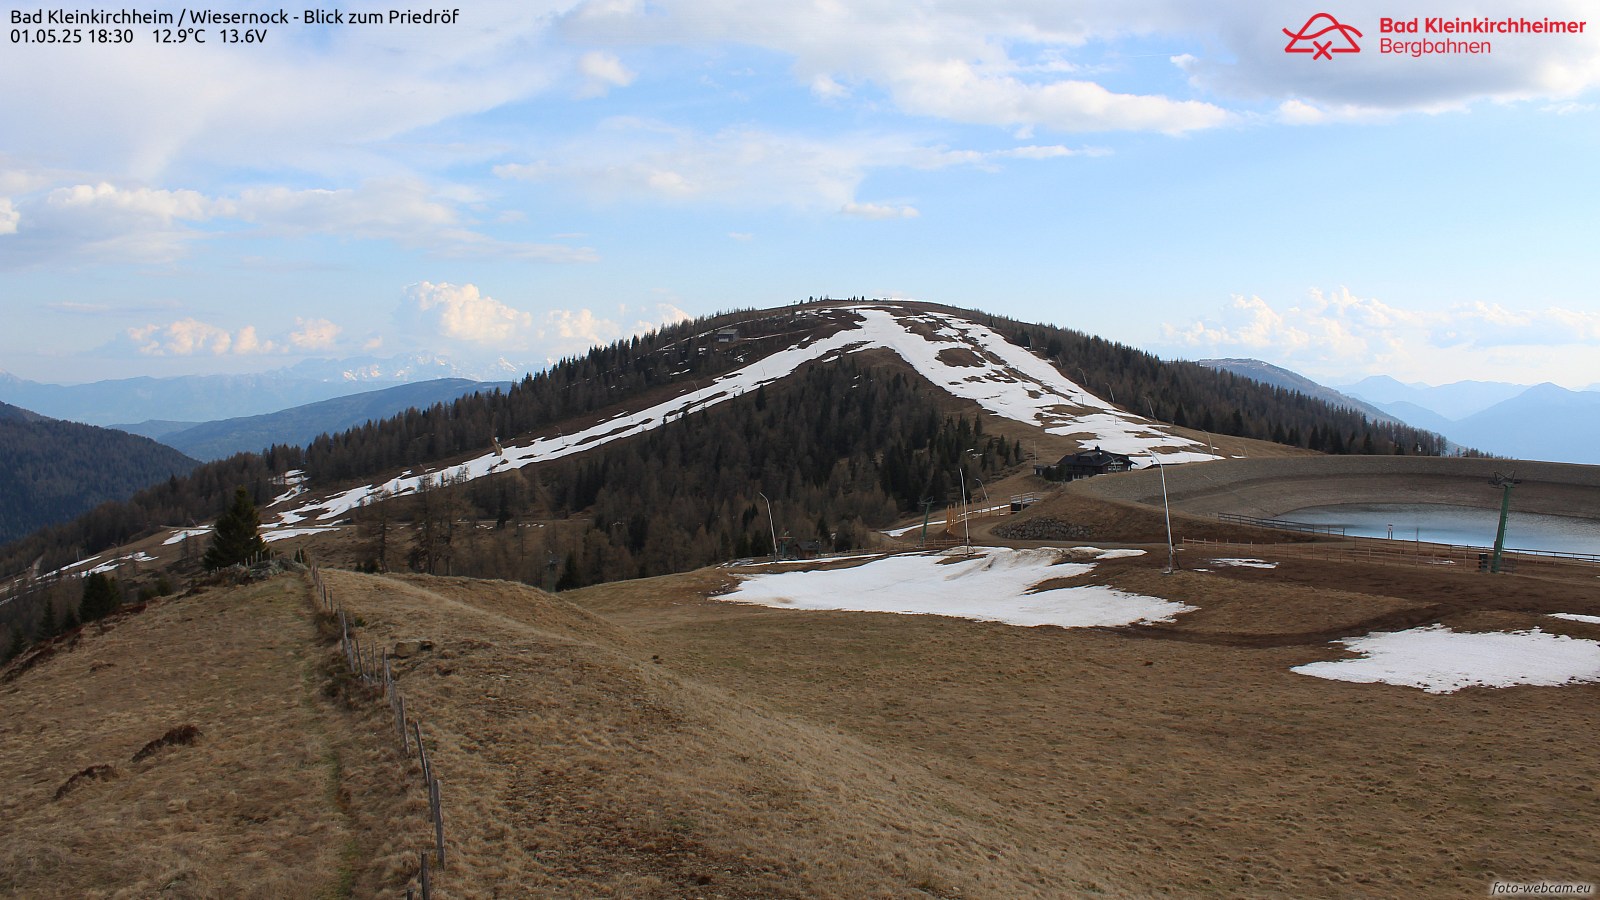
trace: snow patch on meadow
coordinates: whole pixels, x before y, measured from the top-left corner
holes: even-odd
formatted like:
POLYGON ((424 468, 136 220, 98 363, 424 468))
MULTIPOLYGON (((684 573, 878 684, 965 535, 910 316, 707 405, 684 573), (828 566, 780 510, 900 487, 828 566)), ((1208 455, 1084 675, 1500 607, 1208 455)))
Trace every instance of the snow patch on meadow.
POLYGON ((1226 566, 1268 569, 1276 568, 1279 563, 1253 558, 1219 558, 1210 560, 1214 564, 1226 566))
POLYGON ((142 551, 138 551, 132 554, 115 558, 107 562, 86 571, 86 576, 99 573, 114 572, 127 563, 155 562, 156 558, 142 551))
POLYGON ((1600 624, 1600 616, 1594 616, 1578 614, 1560 613, 1549 614, 1550 617, 1578 622, 1592 624, 1600 624))
POLYGON ((1060 563, 1060 552, 1051 549, 978 548, 970 558, 957 549, 943 553, 898 555, 847 568, 740 576, 740 586, 717 599, 779 608, 939 615, 1025 626, 1052 625, 1065 628, 1121 625, 1171 621, 1175 615, 1196 609, 1181 603, 1129 593, 1103 585, 1034 590, 1042 582, 1085 574, 1095 567, 1089 563, 1060 563))
POLYGON ((211 534, 213 529, 209 527, 189 529, 178 530, 162 542, 163 546, 167 546, 180 543, 192 537, 201 537, 211 534))
POLYGON ((310 526, 304 527, 287 528, 271 530, 262 530, 261 537, 264 542, 270 543, 286 539, 332 532, 340 530, 338 526, 310 526))
POLYGON ((1508 687, 1516 685, 1558 686, 1575 683, 1600 681, 1600 642, 1546 633, 1537 628, 1520 632, 1457 633, 1444 625, 1434 625, 1400 632, 1380 633, 1338 641, 1350 650, 1363 654, 1361 658, 1319 662, 1293 667, 1293 672, 1327 679, 1363 683, 1384 683, 1420 688, 1431 693, 1451 693, 1466 687, 1508 687))

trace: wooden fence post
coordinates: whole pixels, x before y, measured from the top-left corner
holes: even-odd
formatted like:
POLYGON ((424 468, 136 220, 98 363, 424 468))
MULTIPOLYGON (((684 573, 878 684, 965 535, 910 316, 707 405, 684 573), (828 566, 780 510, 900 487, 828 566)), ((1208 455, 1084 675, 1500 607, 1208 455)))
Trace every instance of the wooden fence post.
POLYGON ((430 799, 435 827, 436 844, 439 868, 444 869, 446 865, 444 826, 442 815, 442 802, 439 782, 434 778, 430 783, 430 799))

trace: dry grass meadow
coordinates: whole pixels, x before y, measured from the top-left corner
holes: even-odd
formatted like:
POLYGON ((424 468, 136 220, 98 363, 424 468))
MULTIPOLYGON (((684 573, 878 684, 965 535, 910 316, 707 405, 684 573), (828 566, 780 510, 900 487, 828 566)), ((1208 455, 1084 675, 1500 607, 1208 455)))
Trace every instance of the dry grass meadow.
MULTIPOLYGON (((450 864, 435 882, 436 897, 686 898, 1484 897, 1492 880, 1600 880, 1600 758, 1592 739, 1600 685, 1468 690, 1441 696, 1403 687, 1326 681, 1292 673, 1290 666, 1341 655, 1329 639, 1435 621, 1466 629, 1530 627, 1600 639, 1600 626, 1545 618, 1545 612, 1600 613, 1594 570, 1503 576, 1324 560, 1284 545, 1273 570, 1212 567, 1191 547, 1178 574, 1161 575, 1162 554, 1108 561, 1083 578, 1199 606, 1171 625, 1117 629, 1022 628, 940 617, 777 610, 715 600, 735 578, 726 568, 609 585, 553 596, 516 583, 323 571, 366 641, 430 640, 433 648, 394 663, 410 711, 420 720, 442 788, 450 864)), ((302 575, 153 603, 0 684, 0 893, 8 896, 399 897, 429 836, 416 766, 400 756, 381 700, 328 691, 330 650, 313 625, 302 575), (198 738, 132 760, 149 741, 191 723, 198 738), (109 778, 85 777, 56 799, 74 773, 110 765, 109 778)))
POLYGON ((404 878, 390 831, 404 843, 412 799, 395 774, 404 761, 371 739, 372 718, 323 696, 328 648, 315 637, 303 579, 290 575, 244 587, 216 588, 161 601, 88 628, 24 672, 14 664, 0 676, 0 865, 0 895, 20 897, 335 897, 376 893, 404 878))

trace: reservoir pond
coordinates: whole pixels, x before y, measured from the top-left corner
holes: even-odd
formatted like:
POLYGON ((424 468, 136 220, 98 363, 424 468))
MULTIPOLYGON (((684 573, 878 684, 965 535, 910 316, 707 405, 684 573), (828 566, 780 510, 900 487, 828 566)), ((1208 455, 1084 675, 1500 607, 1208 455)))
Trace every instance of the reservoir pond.
MULTIPOLYGON (((1433 504, 1403 504, 1355 503, 1300 508, 1281 514, 1278 518, 1309 524, 1344 526, 1346 535, 1483 547, 1493 547, 1499 516, 1498 510, 1433 504)), ((1514 506, 1507 519, 1505 547, 1511 549, 1600 554, 1600 520, 1574 517, 1517 512, 1514 506)))

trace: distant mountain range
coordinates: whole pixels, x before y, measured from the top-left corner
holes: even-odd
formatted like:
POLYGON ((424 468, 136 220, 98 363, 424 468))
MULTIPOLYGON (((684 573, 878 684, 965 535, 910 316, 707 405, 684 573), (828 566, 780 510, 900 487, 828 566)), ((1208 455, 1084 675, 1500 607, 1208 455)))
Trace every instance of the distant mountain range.
POLYGON ((1573 391, 1550 383, 1529 386, 1503 382, 1465 381, 1439 386, 1402 382, 1387 376, 1372 376, 1350 385, 1330 388, 1260 360, 1200 360, 1205 365, 1337 403, 1329 394, 1345 398, 1344 404, 1445 435, 1452 443, 1505 457, 1600 465, 1600 390, 1573 391))
POLYGON ((1351 385, 1343 386, 1337 389, 1387 408, 1389 404, 1400 403, 1410 404, 1407 408, 1421 408, 1450 421, 1458 421, 1504 401, 1510 400, 1530 389, 1528 385, 1485 381, 1464 381, 1438 386, 1417 383, 1407 384, 1388 376, 1371 376, 1351 385))
POLYGON ((425 408, 475 392, 509 388, 512 382, 482 382, 458 378, 447 378, 402 385, 325 400, 267 414, 200 423, 154 420, 134 425, 115 426, 125 431, 148 436, 204 462, 224 458, 239 452, 258 451, 275 444, 304 446, 322 434, 335 434, 374 420, 382 420, 411 408, 425 408))
POLYGON ((0 545, 46 526, 71 519, 107 501, 126 499, 141 489, 173 476, 188 474, 198 462, 148 438, 99 427, 52 419, 22 408, 0 403, 0 545))
POLYGON ((265 414, 387 386, 448 378, 482 381, 489 377, 503 381, 522 376, 526 369, 501 359, 487 368, 468 370, 436 355, 411 355, 386 358, 367 357, 339 360, 309 360, 290 367, 257 374, 127 378, 72 385, 44 384, 0 372, 0 400, 50 417, 97 425, 157 421, 175 426, 162 434, 206 422, 265 414))
POLYGON ((1269 385, 1295 391, 1324 401, 1335 406, 1340 406, 1358 411, 1377 421, 1402 422, 1416 426, 1427 427, 1384 411, 1365 401, 1320 384, 1294 372, 1259 360, 1230 358, 1195 360, 1196 364, 1209 368, 1225 371, 1269 385))

